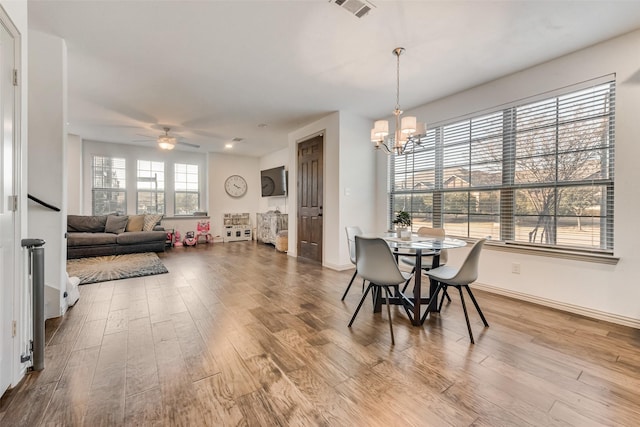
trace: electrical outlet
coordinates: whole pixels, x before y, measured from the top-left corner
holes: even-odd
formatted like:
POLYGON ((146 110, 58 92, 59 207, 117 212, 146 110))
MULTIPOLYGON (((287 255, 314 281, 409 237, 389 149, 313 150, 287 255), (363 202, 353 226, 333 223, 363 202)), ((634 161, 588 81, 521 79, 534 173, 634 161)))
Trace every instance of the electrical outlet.
POLYGON ((521 270, 520 269, 520 263, 512 263, 512 273, 515 274, 520 274, 521 270))

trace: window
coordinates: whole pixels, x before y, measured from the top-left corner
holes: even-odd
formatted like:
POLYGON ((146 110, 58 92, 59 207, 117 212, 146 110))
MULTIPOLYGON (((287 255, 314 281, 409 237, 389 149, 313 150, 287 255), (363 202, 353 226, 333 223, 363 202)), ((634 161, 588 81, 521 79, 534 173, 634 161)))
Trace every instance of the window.
POLYGON ((137 160, 137 208, 136 210, 138 214, 165 214, 165 186, 164 163, 141 160, 137 160))
POLYGON ((199 174, 198 165, 184 164, 175 164, 175 215, 191 215, 199 209, 199 174))
POLYGON ((125 159, 99 156, 93 156, 92 161, 92 209, 94 215, 103 215, 111 213, 126 214, 126 163, 125 159))
POLYGON ((613 252, 614 141, 615 81, 601 81, 557 96, 517 104, 496 111, 449 123, 430 129, 426 136, 412 146, 407 146, 406 154, 390 156, 390 220, 398 210, 410 211, 414 229, 423 226, 444 227, 450 235, 475 238, 490 236, 495 240, 525 244, 613 252))

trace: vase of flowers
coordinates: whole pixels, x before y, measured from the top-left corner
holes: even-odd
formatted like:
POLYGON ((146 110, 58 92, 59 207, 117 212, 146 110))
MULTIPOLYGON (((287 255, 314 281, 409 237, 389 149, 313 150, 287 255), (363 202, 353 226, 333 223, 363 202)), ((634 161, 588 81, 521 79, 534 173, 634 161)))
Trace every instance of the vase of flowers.
POLYGON ((411 217, 409 213, 405 211, 399 211, 396 215, 396 217, 393 221, 398 237, 404 240, 410 240, 411 232, 409 227, 411 226, 411 217))

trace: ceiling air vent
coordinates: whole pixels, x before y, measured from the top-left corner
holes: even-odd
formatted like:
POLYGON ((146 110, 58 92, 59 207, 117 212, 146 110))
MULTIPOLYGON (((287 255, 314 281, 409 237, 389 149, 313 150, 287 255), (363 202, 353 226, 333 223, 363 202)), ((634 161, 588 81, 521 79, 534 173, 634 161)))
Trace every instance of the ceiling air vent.
POLYGON ((363 17, 376 6, 371 3, 365 0, 329 0, 332 2, 346 10, 357 17, 361 19, 363 17))
POLYGON ((240 142, 244 140, 244 138, 238 137, 233 137, 231 141, 234 142, 240 142))

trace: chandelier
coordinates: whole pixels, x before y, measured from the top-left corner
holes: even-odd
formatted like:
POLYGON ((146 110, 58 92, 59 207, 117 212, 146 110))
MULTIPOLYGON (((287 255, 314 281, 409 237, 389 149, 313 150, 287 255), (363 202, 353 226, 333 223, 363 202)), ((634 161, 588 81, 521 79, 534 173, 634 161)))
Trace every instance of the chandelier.
POLYGON ((391 51, 397 57, 396 90, 396 105, 393 111, 395 118, 395 129, 393 137, 388 137, 389 133, 389 122, 386 120, 381 120, 375 121, 373 129, 371 131, 371 140, 375 145, 376 149, 382 148, 389 154, 394 151, 398 155, 403 154, 408 142, 413 141, 419 141, 419 136, 426 134, 426 125, 423 123, 418 123, 416 117, 412 116, 401 117, 403 112, 400 107, 399 95, 400 91, 400 56, 406 49, 399 47, 391 51))
POLYGON ((157 140, 158 146, 162 149, 166 150, 170 150, 174 149, 177 142, 176 138, 168 135, 170 128, 166 127, 162 129, 166 132, 164 133, 166 134, 158 136, 157 140))

